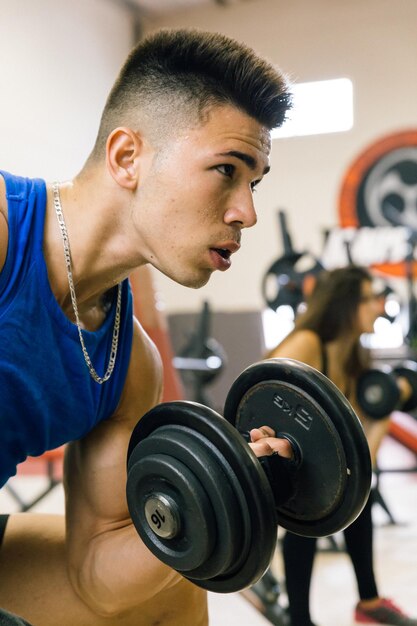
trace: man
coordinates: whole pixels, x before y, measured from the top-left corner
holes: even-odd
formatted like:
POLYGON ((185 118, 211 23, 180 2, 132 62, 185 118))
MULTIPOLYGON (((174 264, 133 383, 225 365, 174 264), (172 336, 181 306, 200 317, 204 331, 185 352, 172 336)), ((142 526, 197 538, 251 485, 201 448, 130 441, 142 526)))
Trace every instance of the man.
MULTIPOLYGON (((161 363, 155 348, 132 315, 130 290, 126 279, 131 271, 147 262, 180 284, 195 288, 204 285, 215 270, 226 271, 240 246, 241 231, 257 222, 251 193, 269 169, 270 130, 283 122, 290 100, 284 76, 245 47, 221 35, 188 31, 161 31, 138 45, 127 59, 105 105, 95 146, 83 169, 73 181, 45 186, 44 181, 20 179, 3 172, 0 182, 0 377, 2 400, 2 436, 0 467, 3 484, 27 455, 42 454, 45 450, 69 442, 65 459, 66 531, 61 517, 23 514, 3 518, 4 537, 0 555, 0 605, 39 626, 61 626, 113 624, 120 626, 204 626, 207 622, 206 594, 157 560, 141 542, 131 522, 125 501, 126 452, 130 434, 138 419, 161 399, 161 363)), ((273 437, 274 433, 268 428, 252 431, 252 446, 257 456, 277 451, 289 457, 288 443, 273 437)))

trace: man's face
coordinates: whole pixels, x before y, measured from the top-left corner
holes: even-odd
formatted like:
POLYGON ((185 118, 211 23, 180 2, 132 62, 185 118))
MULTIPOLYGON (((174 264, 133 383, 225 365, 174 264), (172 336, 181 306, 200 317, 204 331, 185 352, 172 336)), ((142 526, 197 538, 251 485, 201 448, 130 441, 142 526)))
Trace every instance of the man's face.
POLYGON ((231 265, 230 255, 239 249, 242 229, 253 226, 257 220, 253 202, 253 189, 269 168, 270 135, 268 131, 255 120, 232 106, 226 105, 211 110, 205 122, 167 138, 162 149, 155 154, 151 166, 139 182, 133 209, 134 228, 139 236, 140 252, 146 260, 162 272, 180 284, 196 288, 205 284, 215 270, 226 271, 231 265))

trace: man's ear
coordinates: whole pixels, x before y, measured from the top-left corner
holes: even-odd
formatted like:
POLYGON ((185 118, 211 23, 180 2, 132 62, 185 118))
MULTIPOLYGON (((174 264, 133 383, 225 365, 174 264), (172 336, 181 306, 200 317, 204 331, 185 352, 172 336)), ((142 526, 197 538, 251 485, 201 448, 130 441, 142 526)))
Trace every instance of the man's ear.
POLYGON ((138 158, 141 153, 143 147, 143 143, 140 135, 136 133, 128 127, 120 127, 113 130, 109 135, 106 144, 106 163, 109 171, 114 180, 122 187, 133 190, 136 188, 139 182, 139 175, 138 158))

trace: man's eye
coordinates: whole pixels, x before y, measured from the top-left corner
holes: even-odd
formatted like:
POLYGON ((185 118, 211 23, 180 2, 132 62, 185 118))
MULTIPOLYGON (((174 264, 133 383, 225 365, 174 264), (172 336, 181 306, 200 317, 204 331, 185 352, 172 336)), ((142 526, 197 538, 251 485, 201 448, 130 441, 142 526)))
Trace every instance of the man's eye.
POLYGON ((260 181, 261 180, 257 180, 257 181, 252 182, 250 186, 251 188, 251 190, 254 194, 257 190, 256 188, 260 181))
POLYGON ((217 170, 224 175, 230 178, 232 178, 235 172, 235 166, 231 164, 224 164, 217 166, 217 170))

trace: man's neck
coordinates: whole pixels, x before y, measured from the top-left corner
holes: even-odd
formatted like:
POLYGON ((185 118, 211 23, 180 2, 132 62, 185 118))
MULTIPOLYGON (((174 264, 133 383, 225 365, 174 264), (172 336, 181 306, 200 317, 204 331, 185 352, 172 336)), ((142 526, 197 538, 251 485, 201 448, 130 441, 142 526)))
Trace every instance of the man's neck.
MULTIPOLYGON (((84 176, 59 186, 59 197, 66 226, 71 254, 72 273, 80 315, 105 308, 105 299, 103 295, 127 276, 134 266, 133 261, 129 259, 129 247, 123 233, 123 222, 120 216, 124 191, 117 197, 118 189, 102 180, 94 180, 94 175, 89 177, 84 176)), ((52 186, 48 185, 46 215, 44 237, 44 253, 51 289, 64 312, 70 319, 74 318, 70 294, 62 233, 58 223, 53 197, 52 186)))

